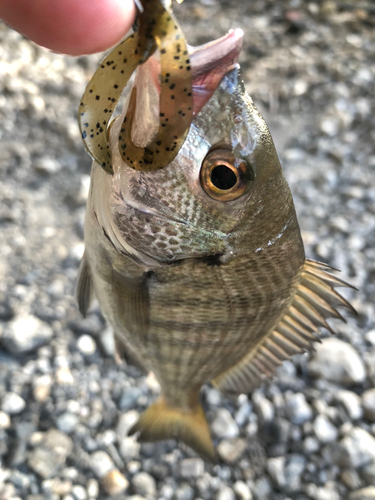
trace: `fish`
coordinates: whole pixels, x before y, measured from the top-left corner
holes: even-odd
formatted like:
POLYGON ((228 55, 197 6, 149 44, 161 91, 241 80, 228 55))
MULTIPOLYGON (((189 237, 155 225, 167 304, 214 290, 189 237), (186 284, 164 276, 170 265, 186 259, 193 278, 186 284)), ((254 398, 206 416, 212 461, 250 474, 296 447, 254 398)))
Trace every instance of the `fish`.
POLYGON ((128 434, 138 434, 139 441, 154 441, 177 438, 208 460, 215 461, 216 455, 205 413, 200 400, 200 388, 208 382, 227 395, 248 394, 266 379, 274 376, 277 367, 294 354, 311 351, 313 342, 318 340, 321 326, 332 332, 327 318, 344 319, 338 309, 342 306, 354 311, 349 302, 335 290, 339 287, 353 287, 335 275, 329 266, 306 258, 291 191, 284 176, 269 129, 245 88, 238 62, 244 33, 237 29, 217 40, 196 48, 188 46, 192 80, 193 116, 187 135, 173 160, 163 167, 152 170, 134 169, 122 155, 119 145, 123 120, 130 112, 132 117, 132 140, 141 147, 153 140, 160 124, 160 51, 156 50, 137 68, 134 80, 129 80, 123 114, 114 120, 108 134, 111 174, 97 161, 93 162, 85 225, 85 251, 80 267, 77 285, 78 308, 85 317, 95 296, 104 316, 112 326, 117 343, 134 362, 155 374, 161 388, 160 397, 142 414, 128 434))

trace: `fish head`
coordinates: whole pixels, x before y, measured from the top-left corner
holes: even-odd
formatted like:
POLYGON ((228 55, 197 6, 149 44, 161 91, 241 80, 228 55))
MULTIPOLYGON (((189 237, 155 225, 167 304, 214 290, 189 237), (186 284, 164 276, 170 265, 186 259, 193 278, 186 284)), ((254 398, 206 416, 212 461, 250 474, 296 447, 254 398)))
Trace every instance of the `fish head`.
MULTIPOLYGON (((121 159, 117 141, 121 120, 111 128, 111 143, 114 175, 107 181, 111 183, 111 197, 110 204, 112 223, 126 243, 140 259, 145 255, 162 264, 192 258, 214 258, 226 263, 238 254, 259 252, 281 238, 291 226, 298 229, 291 193, 284 177, 268 127, 245 90, 237 60, 242 42, 242 30, 235 30, 219 41, 190 51, 193 73, 194 117, 187 138, 175 159, 165 168, 152 172, 135 171, 121 159)), ((133 126, 133 140, 144 146, 154 135, 158 125, 157 100, 157 78, 152 77, 157 58, 140 68, 141 79, 136 79, 138 103, 133 126)))

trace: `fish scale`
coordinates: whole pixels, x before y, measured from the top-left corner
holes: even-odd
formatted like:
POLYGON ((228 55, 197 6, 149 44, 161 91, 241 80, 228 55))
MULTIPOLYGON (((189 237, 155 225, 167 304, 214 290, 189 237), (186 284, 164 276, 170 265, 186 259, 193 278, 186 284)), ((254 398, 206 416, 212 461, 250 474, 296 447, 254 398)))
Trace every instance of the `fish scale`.
MULTIPOLYGON (((109 175, 94 162, 85 226, 85 253, 76 290, 81 313, 86 314, 93 296, 97 298, 104 315, 114 329, 116 340, 143 367, 154 372, 161 386, 161 397, 142 414, 129 433, 138 433, 138 439, 151 441, 176 437, 210 460, 216 459, 209 429, 199 398, 200 387, 208 381, 223 392, 233 394, 247 393, 259 385, 265 377, 271 377, 280 363, 294 354, 309 350, 321 327, 331 329, 326 319, 342 318, 337 306, 350 307, 350 303, 333 289, 340 286, 350 286, 330 273, 330 267, 306 259, 291 192, 285 179, 267 126, 245 90, 236 61, 241 47, 241 34, 234 32, 220 40, 191 51, 194 107, 196 112, 185 141, 175 158, 164 168, 154 171, 136 171, 122 157, 119 150, 122 120, 115 120, 109 134, 113 175, 109 175), (203 175, 209 167, 235 176, 235 183, 215 185, 211 174, 203 175), (210 97, 204 101, 199 98, 206 90, 210 97), (217 79, 218 67, 224 76, 217 79)), ((142 69, 142 75, 150 74, 148 80, 157 86, 152 92, 160 92, 153 72, 157 66, 151 56, 142 69)), ((136 78, 137 98, 131 105, 143 102, 151 88, 136 78)), ((133 119, 151 123, 156 109, 150 109, 148 117, 133 113, 133 119)), ((121 116, 127 116, 129 97, 121 116)), ((142 130, 142 123, 134 122, 137 130, 142 130)))

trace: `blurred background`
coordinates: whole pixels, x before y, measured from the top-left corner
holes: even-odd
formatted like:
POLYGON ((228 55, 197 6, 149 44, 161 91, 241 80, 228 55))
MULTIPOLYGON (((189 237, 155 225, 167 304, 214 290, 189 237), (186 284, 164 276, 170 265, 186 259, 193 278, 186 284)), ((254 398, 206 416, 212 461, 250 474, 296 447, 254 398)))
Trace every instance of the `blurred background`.
POLYGON ((0 23, 0 500, 80 500, 114 498, 177 500, 252 500, 274 499, 359 500, 375 498, 375 128, 375 3, 357 0, 344 1, 260 0, 236 2, 225 0, 186 0, 174 9, 190 44, 197 45, 224 35, 230 28, 241 27, 246 35, 240 61, 246 87, 270 126, 285 173, 293 193, 307 255, 341 269, 341 276, 359 288, 359 292, 344 291, 359 313, 356 318, 344 312, 348 324, 333 324, 338 335, 318 345, 313 356, 300 355, 283 364, 276 379, 250 394, 229 401, 211 387, 204 387, 202 396, 220 458, 219 466, 208 464, 176 441, 140 445, 125 434, 159 390, 154 377, 125 364, 115 364, 111 334, 97 309, 85 321, 80 317, 72 297, 83 244, 83 222, 92 163, 82 144, 75 115, 82 94, 102 55, 74 58, 47 52, 0 23))

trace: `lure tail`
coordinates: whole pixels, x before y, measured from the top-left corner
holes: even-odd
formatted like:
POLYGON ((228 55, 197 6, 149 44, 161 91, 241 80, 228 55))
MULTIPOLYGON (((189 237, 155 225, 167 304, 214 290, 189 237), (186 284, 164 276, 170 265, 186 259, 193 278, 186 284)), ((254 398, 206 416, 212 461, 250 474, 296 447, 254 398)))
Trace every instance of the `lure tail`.
POLYGON ((204 411, 199 402, 195 407, 187 410, 170 406, 164 397, 161 397, 141 415, 137 423, 129 430, 129 435, 139 432, 139 441, 156 441, 173 438, 179 439, 192 448, 204 457, 212 462, 216 462, 216 457, 204 411))

